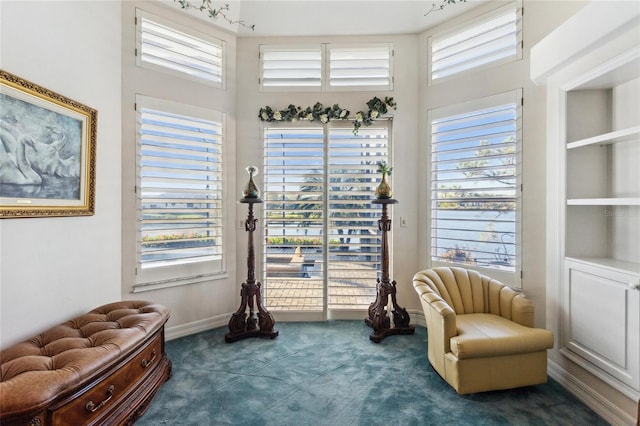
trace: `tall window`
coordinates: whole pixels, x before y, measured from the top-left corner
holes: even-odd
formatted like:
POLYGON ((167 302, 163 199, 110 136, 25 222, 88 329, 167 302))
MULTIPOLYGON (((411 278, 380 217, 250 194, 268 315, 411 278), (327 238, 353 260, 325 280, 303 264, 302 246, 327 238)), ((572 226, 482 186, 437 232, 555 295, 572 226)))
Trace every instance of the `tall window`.
POLYGON ((455 30, 430 37, 429 42, 429 82, 432 82, 471 71, 522 58, 521 0, 518 0, 467 23, 455 30))
POLYGON ((372 197, 381 177, 376 168, 379 160, 389 161, 389 123, 381 120, 371 127, 361 128, 357 136, 353 135, 352 126, 331 123, 327 126, 291 126, 279 125, 266 127, 264 131, 264 218, 266 238, 264 261, 266 302, 269 309, 301 311, 323 311, 326 307, 330 309, 366 309, 375 298, 376 279, 380 261, 380 242, 377 222, 381 210, 371 205, 372 197))
POLYGON ((224 271, 222 234, 223 156, 223 115, 217 112, 142 96, 137 96, 138 132, 137 196, 138 200, 138 259, 137 282, 142 283, 153 283, 159 280, 192 280, 224 271))
POLYGON ((136 9, 136 32, 137 36, 136 65, 145 67, 192 79, 218 87, 224 87, 224 42, 220 40, 177 25, 176 23, 166 20, 143 11, 136 9))
POLYGON ((519 236, 521 92, 518 90, 462 104, 437 109, 430 111, 431 138, 431 258, 433 263, 453 263, 473 268, 492 270, 491 275, 513 285, 519 283, 519 271, 519 236))

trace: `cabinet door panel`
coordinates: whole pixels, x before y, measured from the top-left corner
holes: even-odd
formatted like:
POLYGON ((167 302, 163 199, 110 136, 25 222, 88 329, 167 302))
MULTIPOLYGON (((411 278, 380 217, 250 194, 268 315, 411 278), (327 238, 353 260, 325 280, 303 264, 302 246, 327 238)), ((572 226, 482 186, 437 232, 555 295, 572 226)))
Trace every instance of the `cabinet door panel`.
POLYGON ((640 389, 640 292, 631 288, 630 284, 634 278, 595 266, 566 261, 564 299, 566 303, 563 313, 563 333, 562 342, 565 349, 575 353, 600 369, 635 389, 640 389))

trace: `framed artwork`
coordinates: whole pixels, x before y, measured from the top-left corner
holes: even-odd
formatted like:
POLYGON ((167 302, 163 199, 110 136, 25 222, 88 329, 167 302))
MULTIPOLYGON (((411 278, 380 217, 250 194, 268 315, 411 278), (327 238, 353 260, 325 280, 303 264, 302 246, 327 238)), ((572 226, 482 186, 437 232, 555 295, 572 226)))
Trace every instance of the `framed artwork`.
POLYGON ((95 210, 95 179, 97 111, 91 108, 4 71, 0 69, 0 218, 13 218, 93 215, 95 210))

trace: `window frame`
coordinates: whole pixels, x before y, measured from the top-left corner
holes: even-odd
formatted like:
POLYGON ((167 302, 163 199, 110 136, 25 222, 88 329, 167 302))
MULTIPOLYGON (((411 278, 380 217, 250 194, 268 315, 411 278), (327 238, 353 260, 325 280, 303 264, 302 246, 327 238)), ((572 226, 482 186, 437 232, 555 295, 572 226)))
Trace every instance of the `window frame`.
POLYGON ((427 154, 429 167, 427 205, 427 245, 428 261, 431 267, 458 267, 475 270, 482 274, 489 276, 517 289, 522 289, 522 202, 523 198, 522 187, 522 173, 523 167, 522 158, 523 146, 522 139, 523 89, 514 89, 508 91, 486 96, 455 104, 428 110, 427 135, 429 149, 427 154), (512 101, 516 106, 516 150, 515 154, 516 172, 515 193, 516 197, 515 222, 515 262, 514 271, 509 271, 469 264, 434 260, 432 251, 433 225, 433 161, 432 124, 435 117, 441 118, 492 107, 512 101))
POLYGON ((317 92, 323 90, 324 62, 324 50, 320 44, 285 44, 281 45, 273 44, 260 44, 259 49, 259 82, 260 90, 266 92, 317 92), (268 86, 264 86, 265 79, 264 74, 265 70, 264 65, 265 52, 280 52, 311 51, 317 50, 320 55, 319 67, 320 71, 319 81, 319 85, 315 86, 294 85, 268 86))
POLYGON ((373 43, 327 43, 305 44, 261 44, 259 47, 259 76, 258 80, 260 92, 334 92, 357 91, 392 91, 394 87, 394 50, 393 43, 389 42, 377 42, 373 43), (380 85, 357 85, 331 86, 331 48, 342 49, 346 48, 361 49, 373 48, 371 47, 379 47, 384 48, 389 51, 389 80, 388 85, 384 86, 380 85), (275 86, 265 86, 264 69, 264 52, 271 51, 277 51, 316 50, 320 52, 320 86, 295 86, 291 85, 275 86))
MULTIPOLYGON (((323 252, 322 272, 323 288, 323 312, 342 312, 352 310, 360 312, 367 309, 370 304, 370 300, 359 309, 341 308, 339 303, 330 303, 331 290, 337 287, 331 283, 331 274, 341 270, 331 267, 329 258, 336 253, 329 250, 338 245, 346 245, 350 243, 337 243, 329 240, 337 238, 331 231, 340 228, 331 224, 332 218, 331 213, 342 211, 330 208, 331 200, 331 178, 337 175, 331 171, 337 166, 332 164, 331 158, 342 160, 347 157, 339 155, 331 156, 331 132, 337 130, 341 133, 348 134, 352 133, 353 126, 351 122, 335 120, 325 124, 314 122, 301 122, 293 123, 279 122, 265 123, 260 127, 264 145, 266 132, 281 128, 293 131, 297 129, 317 129, 321 131, 322 137, 322 156, 317 158, 322 159, 322 166, 317 169, 322 170, 322 190, 315 193, 322 195, 322 218, 320 222, 321 237, 323 252)), ((393 165, 393 118, 387 118, 376 120, 377 127, 385 127, 386 137, 385 139, 371 138, 372 142, 384 140, 385 144, 383 149, 386 153, 379 158, 386 160, 389 165, 393 165)), ((267 206, 269 194, 267 181, 267 177, 263 175, 263 185, 262 190, 265 204, 263 210, 263 238, 265 242, 269 231, 267 215, 270 211, 267 206)), ((269 309, 275 308, 268 306, 268 294, 269 280, 267 274, 267 250, 269 246, 266 242, 263 247, 262 258, 262 265, 263 273, 262 282, 264 286, 263 296, 269 309)), ((360 204, 370 205, 374 191, 381 179, 381 174, 377 173, 377 165, 371 164, 371 171, 376 170, 370 175, 373 179, 371 183, 371 198, 366 200, 358 200, 360 204)), ((374 238, 381 238, 378 232, 378 223, 381 213, 378 207, 372 206, 373 215, 371 220, 375 222, 372 228, 376 233, 374 238)), ((302 312, 306 314, 319 314, 318 310, 303 309, 298 311, 278 311, 282 312, 302 312)), ((263 173, 268 175, 267 157, 263 155, 263 173)), ((371 284, 370 289, 375 298, 375 279, 371 284)), ((379 252, 373 251, 373 256, 381 256, 379 252)), ((362 128, 361 133, 366 132, 367 128, 362 128)), ((371 156, 373 160, 379 156, 371 156)), ((375 250, 381 250, 376 245, 375 250)), ((392 268, 393 262, 389 261, 392 268)), ((361 242, 357 244, 367 244, 361 242)))
POLYGON ((227 276, 227 259, 224 228, 226 224, 225 205, 225 199, 227 182, 225 178, 226 140, 226 113, 214 110, 157 98, 136 94, 136 199, 136 229, 136 274, 134 288, 134 292, 146 291, 175 286, 197 283, 227 276), (221 241, 220 247, 221 259, 217 260, 195 260, 191 258, 176 264, 143 267, 140 255, 140 242, 142 237, 141 226, 142 191, 140 169, 141 123, 140 116, 142 108, 147 108, 208 120, 220 120, 222 132, 220 145, 222 149, 221 158, 222 169, 220 173, 222 177, 219 216, 221 233, 220 237, 221 241), (216 272, 211 272, 213 268, 216 272))
POLYGON ((226 89, 227 72, 226 49, 226 42, 218 38, 210 36, 177 23, 168 19, 163 18, 138 8, 136 8, 136 23, 135 27, 136 37, 136 45, 135 54, 136 66, 143 68, 168 74, 177 77, 194 81, 221 89, 226 89), (219 47, 221 56, 220 82, 196 76, 167 67, 145 61, 142 58, 142 19, 146 19, 154 23, 168 28, 193 38, 219 47))
POLYGON ((323 76, 324 80, 324 86, 327 91, 392 91, 394 86, 394 51, 393 44, 389 42, 382 43, 339 43, 332 43, 324 45, 325 52, 324 65, 326 71, 323 76), (337 86, 331 85, 332 78, 331 73, 331 67, 332 63, 331 54, 332 49, 369 49, 378 47, 388 51, 388 71, 389 69, 388 81, 386 85, 351 85, 337 86))
POLYGON ((522 0, 516 0, 499 7, 482 15, 469 20, 446 30, 429 35, 427 39, 427 84, 430 86, 439 84, 443 82, 458 78, 462 78, 470 74, 488 69, 511 62, 522 60, 523 56, 523 36, 522 25, 523 13, 522 0), (515 56, 510 56, 493 61, 452 74, 434 79, 433 76, 433 42, 452 37, 472 27, 478 26, 484 23, 501 16, 509 13, 514 10, 516 14, 516 27, 517 35, 516 52, 515 56))

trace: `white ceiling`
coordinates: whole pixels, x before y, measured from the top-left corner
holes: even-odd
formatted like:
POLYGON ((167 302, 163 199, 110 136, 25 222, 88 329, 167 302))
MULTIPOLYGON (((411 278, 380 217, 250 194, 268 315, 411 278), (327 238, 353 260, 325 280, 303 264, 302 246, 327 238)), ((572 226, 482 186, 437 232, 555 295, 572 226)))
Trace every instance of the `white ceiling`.
MULTIPOLYGON (((457 0, 455 4, 445 5, 443 9, 433 11, 427 14, 434 4, 438 8, 444 0, 262 0, 227 0, 219 1, 213 0, 212 7, 219 7, 225 4, 229 4, 228 16, 233 20, 241 20, 247 25, 255 25, 255 30, 251 30, 242 25, 231 25, 219 17, 213 20, 216 25, 232 31, 241 36, 305 36, 328 35, 361 35, 418 33, 480 5, 488 0, 457 0)), ((210 21, 206 13, 190 10, 191 14, 210 21)), ((192 5, 200 4, 200 0, 191 0, 192 5)), ((174 7, 179 7, 176 2, 172 2, 174 7)))

